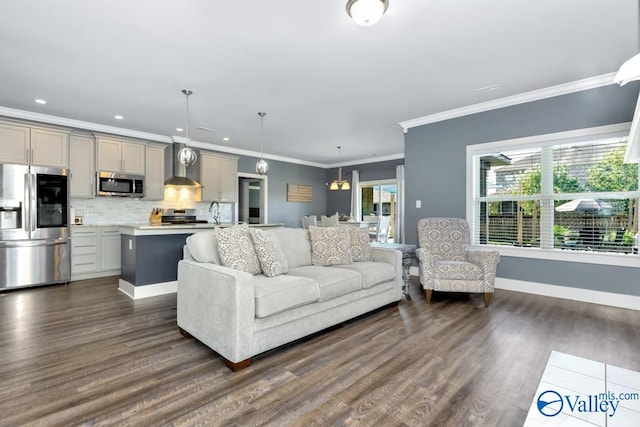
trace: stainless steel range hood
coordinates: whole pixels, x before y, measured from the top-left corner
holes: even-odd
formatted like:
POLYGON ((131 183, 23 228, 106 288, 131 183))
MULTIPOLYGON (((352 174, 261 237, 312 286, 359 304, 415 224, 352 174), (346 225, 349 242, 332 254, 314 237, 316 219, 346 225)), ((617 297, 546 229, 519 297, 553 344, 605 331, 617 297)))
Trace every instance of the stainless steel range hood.
POLYGON ((181 149, 185 147, 185 144, 175 142, 173 143, 172 164, 172 175, 169 179, 165 181, 165 186, 195 187, 196 188, 202 187, 202 185, 196 181, 186 177, 186 166, 181 163, 178 159, 178 154, 181 149))

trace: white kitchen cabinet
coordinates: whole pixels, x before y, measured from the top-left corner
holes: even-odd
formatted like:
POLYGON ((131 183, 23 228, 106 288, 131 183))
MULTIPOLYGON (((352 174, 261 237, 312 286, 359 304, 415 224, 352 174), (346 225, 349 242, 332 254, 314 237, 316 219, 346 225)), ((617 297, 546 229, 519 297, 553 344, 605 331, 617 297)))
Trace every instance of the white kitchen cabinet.
POLYGON ((69 142, 69 162, 71 174, 70 187, 70 196, 73 198, 93 198, 95 195, 95 181, 96 177, 95 172, 95 142, 93 137, 77 134, 71 134, 69 142))
POLYGON ((101 272, 114 271, 118 272, 115 274, 120 274, 121 264, 121 242, 119 227, 100 227, 100 268, 101 272))
POLYGON ((201 151, 199 160, 199 182, 203 185, 202 192, 202 201, 237 202, 238 187, 237 166, 238 157, 224 156, 201 151))
POLYGON ((131 142, 110 138, 99 137, 97 140, 97 160, 98 170, 103 171, 127 173, 143 175, 145 172, 145 144, 131 142))
POLYGON ((102 277, 120 275, 121 271, 120 246, 120 234, 118 226, 94 226, 71 226, 71 280, 81 280, 102 277))
POLYGON ((165 164, 165 153, 166 145, 146 144, 145 155, 145 193, 144 200, 164 200, 165 164))
POLYGON ((7 163, 29 164, 64 168, 68 167, 68 132, 36 128, 9 123, 0 123, 0 158, 0 162, 7 163))

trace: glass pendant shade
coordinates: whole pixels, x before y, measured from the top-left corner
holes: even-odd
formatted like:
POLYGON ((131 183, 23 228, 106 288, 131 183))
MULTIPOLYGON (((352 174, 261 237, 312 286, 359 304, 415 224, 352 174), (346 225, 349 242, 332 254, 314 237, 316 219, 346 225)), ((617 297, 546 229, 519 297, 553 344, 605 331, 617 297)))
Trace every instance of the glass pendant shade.
POLYGON ((355 23, 361 26, 369 26, 373 25, 379 21, 385 12, 388 6, 388 0, 348 0, 346 8, 348 13, 355 23))
POLYGON ((268 163, 264 159, 264 116, 266 116, 266 112, 259 112, 258 114, 261 119, 261 159, 257 162, 256 167, 256 172, 260 175, 266 175, 268 171, 268 163))
POLYGON ((256 172, 260 175, 266 175, 268 172, 268 163, 263 159, 261 159, 257 162, 256 167, 256 172))
POLYGON ((191 148, 186 146, 179 150, 177 157, 178 161, 183 165, 187 167, 195 163, 197 159, 197 155, 195 151, 191 148))
POLYGON ((339 185, 337 180, 335 180, 331 182, 329 189, 333 191, 338 190, 339 190, 339 185))

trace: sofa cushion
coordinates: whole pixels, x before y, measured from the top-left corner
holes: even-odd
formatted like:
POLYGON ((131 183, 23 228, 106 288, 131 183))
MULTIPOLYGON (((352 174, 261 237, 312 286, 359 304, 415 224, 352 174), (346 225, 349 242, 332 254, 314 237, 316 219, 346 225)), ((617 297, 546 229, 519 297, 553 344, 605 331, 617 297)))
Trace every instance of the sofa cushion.
POLYGON ((253 274, 259 274, 261 269, 249 231, 248 225, 244 224, 227 228, 217 228, 215 229, 220 257, 223 266, 253 274))
POLYGON ((275 236, 271 231, 266 231, 254 228, 250 228, 250 232, 254 246, 263 274, 268 277, 273 277, 288 272, 288 264, 279 242, 275 236))
POLYGON ((256 317, 262 318, 297 307, 312 303, 319 300, 319 290, 318 283, 311 279, 300 277, 296 277, 285 275, 280 275, 276 277, 267 277, 263 275, 254 275, 255 291, 255 303, 256 317))
POLYGON ((347 264, 352 263, 351 250, 347 230, 343 227, 321 227, 309 226, 309 231, 312 248, 312 264, 320 266, 347 264))
POLYGON ((212 263, 220 265, 221 263, 218 248, 218 244, 215 229, 209 231, 197 232, 186 238, 186 243, 190 253, 194 260, 204 263, 212 263))
POLYGON ((347 231, 349 239, 351 253, 353 262, 369 261, 373 260, 368 229, 354 226, 345 227, 347 231))
POLYGON ((356 262, 352 264, 340 266, 337 268, 346 269, 359 273, 362 278, 362 287, 366 289, 378 284, 386 282, 395 279, 395 273, 392 265, 384 262, 356 262))
POLYGON ((461 261, 434 261, 434 274, 437 279, 454 280, 483 280, 483 271, 481 266, 469 262, 461 261))
POLYGON ((337 267, 309 266, 304 266, 289 270, 288 276, 294 276, 303 277, 314 280, 318 283, 320 294, 319 302, 326 301, 348 293, 356 291, 362 288, 362 280, 359 273, 337 267))
POLYGON ((296 228, 274 228, 272 231, 280 243, 280 245, 287 260, 289 268, 295 268, 301 266, 307 266, 312 264, 311 255, 311 244, 308 231, 304 229, 296 228))

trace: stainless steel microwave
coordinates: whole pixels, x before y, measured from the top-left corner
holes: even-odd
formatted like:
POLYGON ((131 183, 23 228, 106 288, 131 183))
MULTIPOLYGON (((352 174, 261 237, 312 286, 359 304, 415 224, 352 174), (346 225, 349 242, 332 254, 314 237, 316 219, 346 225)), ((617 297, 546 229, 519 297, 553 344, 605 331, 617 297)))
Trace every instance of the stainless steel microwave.
POLYGON ((136 175, 116 173, 112 172, 100 171, 97 173, 96 186, 96 196, 103 196, 130 197, 139 198, 144 197, 144 175, 136 175))

